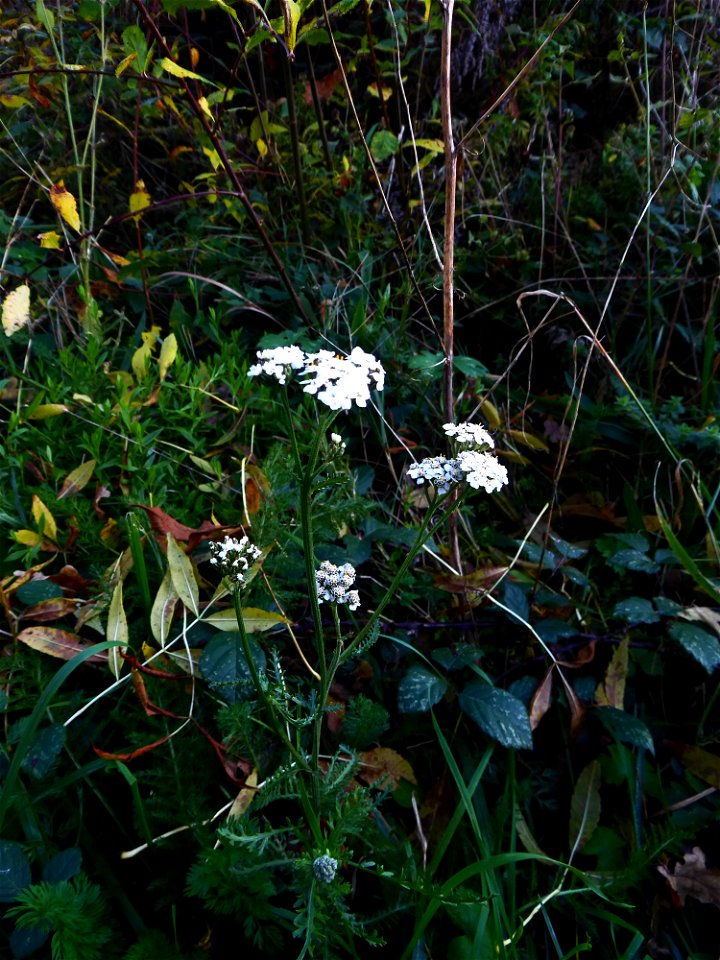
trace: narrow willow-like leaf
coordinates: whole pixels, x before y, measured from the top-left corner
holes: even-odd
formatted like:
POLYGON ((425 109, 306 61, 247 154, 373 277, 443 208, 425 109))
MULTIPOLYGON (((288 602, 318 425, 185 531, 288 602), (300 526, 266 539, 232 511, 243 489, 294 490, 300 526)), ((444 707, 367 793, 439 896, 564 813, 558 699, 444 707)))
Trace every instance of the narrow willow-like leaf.
POLYGON ((600 763, 594 760, 583 769, 578 778, 572 795, 569 828, 569 846, 571 851, 582 850, 593 834, 598 825, 601 811, 601 802, 599 789, 601 777, 600 763))
POLYGON ((114 645, 108 650, 108 663, 112 673, 118 679, 122 670, 123 660, 121 655, 127 649, 129 634, 126 614, 123 607, 122 580, 119 580, 114 589, 109 608, 106 631, 106 639, 114 645))
POLYGON ((168 569, 161 583, 151 609, 150 618, 150 623, 152 635, 159 646, 163 647, 168 636, 174 611, 179 598, 173 582, 170 569, 168 569))
POLYGON ((184 552, 169 532, 166 536, 167 542, 167 556, 172 583, 177 594, 183 604, 198 617, 199 611, 199 589, 194 568, 190 559, 184 552))

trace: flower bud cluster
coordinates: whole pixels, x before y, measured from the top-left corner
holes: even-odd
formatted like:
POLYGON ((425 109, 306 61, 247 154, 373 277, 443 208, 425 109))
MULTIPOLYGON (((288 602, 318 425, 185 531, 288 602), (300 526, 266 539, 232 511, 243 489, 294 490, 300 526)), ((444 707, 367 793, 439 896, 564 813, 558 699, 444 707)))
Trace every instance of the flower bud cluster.
POLYGON ((353 404, 365 408, 370 398, 370 389, 384 390, 385 372, 379 361, 372 355, 356 346, 347 357, 322 349, 315 353, 306 353, 295 345, 258 351, 259 362, 248 369, 248 376, 254 377, 262 374, 273 377, 284 385, 291 370, 300 371, 298 378, 305 392, 316 396, 318 400, 334 410, 349 410, 353 404))
POLYGON ((221 541, 210 543, 211 558, 210 563, 219 567, 223 575, 242 586, 245 582, 246 575, 251 565, 260 558, 262 551, 248 540, 247 535, 239 539, 228 537, 221 541))
POLYGON ((316 858, 313 863, 313 871, 318 881, 326 883, 331 883, 334 879, 337 871, 338 861, 328 855, 323 855, 316 858))
POLYGON ((324 601, 339 604, 347 604, 352 612, 360 605, 358 590, 350 590, 356 579, 356 572, 353 566, 348 563, 339 566, 324 560, 315 574, 316 580, 317 595, 320 602, 324 601))
POLYGON ((488 448, 494 448, 494 442, 485 428, 478 424, 462 423, 460 424, 445 424, 443 429, 461 448, 455 458, 448 458, 441 456, 426 458, 410 467, 406 473, 420 485, 427 481, 434 486, 439 494, 447 493, 454 485, 464 481, 476 490, 482 488, 488 493, 496 492, 509 482, 506 468, 493 456, 484 451, 488 448))

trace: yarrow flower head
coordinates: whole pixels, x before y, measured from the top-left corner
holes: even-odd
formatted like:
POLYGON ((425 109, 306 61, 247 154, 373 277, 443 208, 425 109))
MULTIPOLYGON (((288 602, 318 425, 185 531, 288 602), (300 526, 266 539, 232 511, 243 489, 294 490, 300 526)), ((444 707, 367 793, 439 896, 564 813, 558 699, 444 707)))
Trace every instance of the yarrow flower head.
POLYGON ((326 883, 331 883, 335 877, 338 865, 338 861, 328 855, 323 855, 316 858, 313 863, 313 870, 316 877, 319 881, 326 883))
POLYGON ((261 555, 262 551, 244 536, 240 539, 228 537, 219 542, 211 541, 210 546, 211 557, 210 563, 219 567, 224 576, 241 585, 245 585, 247 572, 252 565, 261 555))
POLYGON ((321 350, 315 353, 306 353, 296 346, 286 346, 258 351, 257 357, 260 362, 251 366, 248 371, 248 376, 253 377, 261 375, 271 376, 284 385, 292 371, 300 371, 299 378, 305 392, 316 396, 318 400, 334 410, 349 410, 353 404, 365 408, 370 398, 370 389, 384 390, 385 372, 379 361, 372 355, 356 346, 347 357, 328 350, 321 350))
POLYGON ((353 566, 349 562, 339 566, 324 560, 315 574, 317 593, 319 602, 325 601, 338 604, 347 604, 352 612, 360 605, 359 594, 357 590, 350 589, 355 582, 356 572, 353 566))
POLYGON ((281 384, 285 384, 289 370, 299 370, 305 365, 306 355, 299 347, 292 345, 257 351, 257 357, 261 362, 250 367, 248 371, 248 377, 254 377, 262 374, 274 377, 281 384))
POLYGON ((426 458, 410 467, 406 473, 420 485, 426 481, 433 485, 439 494, 447 493, 454 485, 464 481, 475 489, 483 488, 489 493, 496 492, 509 482, 506 468, 498 462, 497 458, 487 453, 486 449, 495 447, 492 438, 485 428, 478 424, 466 423, 456 424, 448 423, 443 426, 444 432, 462 447, 455 458, 448 459, 442 456, 426 458))
POLYGON ((494 441, 486 429, 481 424, 465 423, 456 424, 448 423, 443 425, 443 429, 447 436, 454 438, 458 444, 476 447, 484 446, 488 448, 494 448, 494 441))

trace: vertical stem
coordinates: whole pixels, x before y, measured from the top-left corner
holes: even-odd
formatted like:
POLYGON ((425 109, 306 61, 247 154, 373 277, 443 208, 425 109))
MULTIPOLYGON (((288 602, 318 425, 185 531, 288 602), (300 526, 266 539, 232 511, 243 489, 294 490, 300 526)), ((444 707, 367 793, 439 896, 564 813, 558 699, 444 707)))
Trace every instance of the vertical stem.
POLYGON ((301 223, 301 236, 303 244, 307 244, 309 236, 307 209, 304 187, 304 183, 300 150, 299 131, 291 66, 288 57, 283 57, 283 69, 287 96, 292 152, 298 204, 300 209, 301 223))
POLYGON ((307 59, 309 70, 309 78, 310 86, 314 107, 318 122, 318 126, 320 134, 326 166, 329 173, 334 174, 334 168, 330 151, 322 108, 315 75, 311 49, 308 45, 307 52, 307 59))

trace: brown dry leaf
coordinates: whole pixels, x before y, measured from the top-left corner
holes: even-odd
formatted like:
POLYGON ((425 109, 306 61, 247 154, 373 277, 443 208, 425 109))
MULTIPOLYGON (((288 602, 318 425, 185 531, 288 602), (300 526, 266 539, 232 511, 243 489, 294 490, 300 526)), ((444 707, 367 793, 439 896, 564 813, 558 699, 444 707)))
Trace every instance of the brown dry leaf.
POLYGON ((604 680, 598 687, 595 694, 595 704, 599 706, 610 706, 622 711, 624 707, 625 688, 628 672, 629 636, 625 636, 615 651, 607 669, 604 680))
POLYGON ((683 906, 687 897, 691 897, 703 903, 720 905, 720 870, 706 868, 705 853, 697 845, 690 852, 685 854, 682 863, 677 863, 671 871, 662 863, 657 869, 666 879, 683 906))
MULTIPOLYGON (((329 100, 338 85, 342 79, 342 71, 338 68, 315 82, 318 98, 321 102, 329 100)), ((304 98, 307 105, 312 105, 312 90, 308 82, 304 94, 304 98)))
MULTIPOLYGON (((36 650, 64 660, 69 660, 77 654, 87 649, 88 645, 77 634, 53 627, 29 627, 18 633, 17 640, 36 650)), ((85 662, 92 663, 107 663, 108 657, 106 651, 92 656, 85 662)))
POLYGON ((561 671, 558 671, 563 684, 571 713, 571 717, 570 732, 572 737, 576 736, 579 732, 582 726, 584 720, 585 712, 583 705, 574 690, 561 671))
POLYGON ((548 671, 533 695, 530 706, 529 715, 531 730, 534 731, 549 708, 551 701, 553 674, 556 665, 553 664, 548 671))
POLYGON ((587 644, 578 650, 574 660, 558 660, 557 663, 565 668, 576 669, 580 668, 591 662, 594 658, 597 641, 593 639, 587 644))
POLYGON ((57 496, 58 500, 68 497, 73 496, 85 487, 90 480, 96 465, 96 461, 92 459, 86 461, 73 470, 67 475, 57 496))
POLYGON ((56 597, 41 601, 24 611, 22 615, 22 619, 38 622, 50 622, 75 613, 78 606, 78 601, 74 599, 62 597, 56 597))
POLYGON ((244 785, 240 790, 235 799, 228 813, 228 819, 237 819, 241 817, 250 805, 257 791, 258 776, 257 769, 254 767, 247 777, 244 785))
POLYGON ((401 755, 391 748, 380 747, 360 753, 358 758, 361 764, 358 776, 368 784, 382 786, 390 785, 392 790, 396 789, 401 779, 406 780, 413 784, 417 784, 417 780, 411 765, 401 755))

